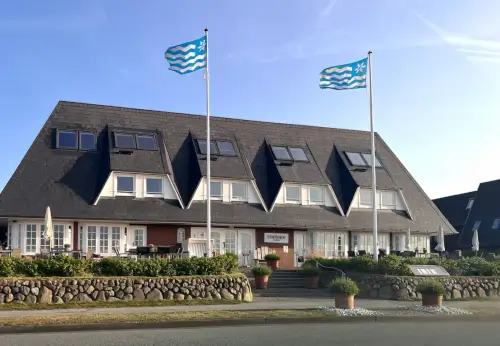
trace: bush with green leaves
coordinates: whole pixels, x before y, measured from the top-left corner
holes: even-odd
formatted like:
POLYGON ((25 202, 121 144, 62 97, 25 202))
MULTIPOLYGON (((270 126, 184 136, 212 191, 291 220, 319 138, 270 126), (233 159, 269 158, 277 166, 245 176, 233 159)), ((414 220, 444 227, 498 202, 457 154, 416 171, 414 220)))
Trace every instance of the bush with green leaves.
POLYGON ((50 258, 37 259, 0 257, 0 277, 67 277, 90 276, 144 276, 148 277, 165 276, 219 275, 235 273, 238 268, 238 257, 232 253, 211 258, 197 258, 151 259, 141 259, 137 260, 116 257, 104 258, 99 261, 80 259, 75 259, 69 256, 61 255, 50 258))
POLYGON ((442 295, 445 293, 445 289, 444 285, 440 282, 436 280, 432 280, 428 279, 430 280, 426 280, 419 283, 416 288, 416 292, 420 293, 421 294, 433 294, 442 295))
POLYGON ((271 261, 276 260, 280 260, 280 256, 276 253, 271 253, 266 255, 265 255, 264 259, 267 260, 271 261))
POLYGON ((336 278, 331 281, 328 287, 330 292, 335 295, 356 296, 359 292, 359 288, 356 283, 356 282, 349 278, 336 278))
POLYGON ((256 277, 259 276, 267 276, 271 275, 272 271, 272 270, 270 267, 266 266, 258 266, 253 268, 252 267, 252 272, 256 277))
POLYGON ((312 277, 319 276, 321 273, 321 269, 315 266, 303 266, 300 271, 299 273, 301 276, 308 277, 312 277))

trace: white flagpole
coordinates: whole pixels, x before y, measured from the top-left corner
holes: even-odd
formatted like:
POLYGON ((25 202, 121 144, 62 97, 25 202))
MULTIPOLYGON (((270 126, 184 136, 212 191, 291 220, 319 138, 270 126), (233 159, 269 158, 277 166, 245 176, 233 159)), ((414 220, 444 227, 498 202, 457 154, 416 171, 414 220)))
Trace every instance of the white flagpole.
POLYGON ((378 262, 378 238, 377 215, 377 204, 376 181, 376 170, 375 139, 374 126, 373 113, 373 104, 372 71, 372 52, 369 50, 368 56, 369 82, 370 80, 369 89, 370 111, 370 120, 371 142, 371 153, 372 183, 372 187, 373 221, 373 259, 378 262))
POLYGON ((207 170, 206 185, 207 183, 206 193, 207 215, 207 225, 206 254, 207 257, 211 257, 211 191, 211 158, 210 149, 211 145, 210 132, 210 94, 209 81, 210 77, 209 73, 208 38, 208 30, 206 27, 205 31, 206 47, 205 45, 206 53, 206 65, 205 69, 206 91, 206 136, 207 170))

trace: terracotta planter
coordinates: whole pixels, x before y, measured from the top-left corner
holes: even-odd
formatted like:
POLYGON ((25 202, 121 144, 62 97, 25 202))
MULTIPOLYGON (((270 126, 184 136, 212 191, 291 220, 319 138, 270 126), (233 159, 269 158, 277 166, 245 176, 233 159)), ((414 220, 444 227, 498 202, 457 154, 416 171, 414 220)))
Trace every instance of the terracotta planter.
POLYGON ((306 277, 306 287, 310 289, 314 289, 318 288, 319 282, 319 276, 310 276, 306 277))
POLYGON ((423 306, 434 307, 441 307, 442 305, 443 295, 442 295, 431 293, 424 294, 426 293, 422 294, 422 304, 423 306))
POLYGON ((339 295, 335 295, 335 307, 339 309, 353 309, 354 307, 354 296, 339 295))
POLYGON ((267 266, 268 266, 273 270, 275 270, 279 268, 280 261, 278 260, 266 260, 266 262, 267 266))
POLYGON ((257 275, 259 276, 255 276, 255 288, 258 289, 267 289, 268 280, 269 276, 267 275, 257 275))

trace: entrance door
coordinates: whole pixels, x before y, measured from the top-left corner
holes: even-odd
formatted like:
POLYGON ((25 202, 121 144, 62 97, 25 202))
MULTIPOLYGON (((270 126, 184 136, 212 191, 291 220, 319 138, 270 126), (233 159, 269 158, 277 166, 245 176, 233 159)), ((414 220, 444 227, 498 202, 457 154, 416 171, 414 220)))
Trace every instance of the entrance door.
POLYGON ((254 232, 247 230, 238 230, 238 242, 239 244, 238 249, 239 261, 240 265, 245 266, 251 266, 253 263, 254 256, 253 252, 255 248, 254 243, 254 232))
POLYGON ((295 231, 294 234, 294 264, 296 267, 300 267, 305 259, 307 249, 306 248, 306 232, 300 231, 295 231), (299 258, 303 259, 299 262, 299 258))

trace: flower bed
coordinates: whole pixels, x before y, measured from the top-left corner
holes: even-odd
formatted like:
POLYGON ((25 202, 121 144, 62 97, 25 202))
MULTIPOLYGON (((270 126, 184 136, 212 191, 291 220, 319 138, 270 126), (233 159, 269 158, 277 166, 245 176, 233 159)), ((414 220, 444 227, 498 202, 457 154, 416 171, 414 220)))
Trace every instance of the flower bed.
POLYGON ((111 276, 140 276, 149 277, 172 276, 211 275, 231 274, 237 271, 238 265, 238 257, 233 254, 227 254, 211 258, 194 258, 158 259, 147 259, 135 260, 124 258, 105 258, 99 261, 76 259, 65 255, 61 255, 47 259, 23 259, 0 257, 0 277, 40 277, 111 276))
POLYGON ((105 278, 52 278, 27 280, 23 279, 0 279, 0 304, 21 303, 33 304, 37 303, 46 304, 59 304, 79 302, 103 302, 139 300, 166 300, 219 299, 233 300, 249 302, 253 300, 252 292, 247 277, 239 275, 203 276, 161 277, 149 278, 127 278, 123 277, 105 278))

